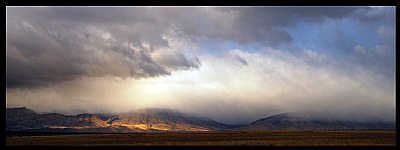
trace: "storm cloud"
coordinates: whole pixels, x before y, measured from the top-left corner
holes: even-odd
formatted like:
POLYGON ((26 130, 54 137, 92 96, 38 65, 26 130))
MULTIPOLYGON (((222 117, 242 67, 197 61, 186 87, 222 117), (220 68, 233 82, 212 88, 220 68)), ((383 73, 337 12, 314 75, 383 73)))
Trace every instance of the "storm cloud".
POLYGON ((171 70, 180 69, 197 68, 200 64, 196 60, 184 55, 181 50, 175 50, 164 55, 157 55, 159 61, 155 62, 149 54, 161 49, 170 48, 170 42, 164 37, 168 36, 189 38, 194 41, 199 38, 205 38, 230 40, 242 43, 260 42, 273 46, 293 41, 292 36, 279 28, 292 24, 298 20, 306 20, 319 21, 325 18, 340 18, 354 11, 351 7, 342 9, 332 8, 287 8, 272 7, 267 9, 263 8, 145 8, 137 7, 133 8, 101 7, 10 7, 6 9, 8 14, 7 25, 7 64, 7 87, 42 85, 55 82, 68 80, 85 76, 104 76, 108 75, 120 77, 154 77, 162 75, 169 75, 171 70))
POLYGON ((94 112, 98 111, 121 112, 143 107, 168 107, 203 114, 227 123, 247 123, 252 120, 281 112, 306 110, 339 112, 366 113, 386 119, 392 119, 394 114, 395 48, 394 7, 7 7, 6 93, 8 106, 26 106, 39 111, 66 110, 74 108, 94 112))

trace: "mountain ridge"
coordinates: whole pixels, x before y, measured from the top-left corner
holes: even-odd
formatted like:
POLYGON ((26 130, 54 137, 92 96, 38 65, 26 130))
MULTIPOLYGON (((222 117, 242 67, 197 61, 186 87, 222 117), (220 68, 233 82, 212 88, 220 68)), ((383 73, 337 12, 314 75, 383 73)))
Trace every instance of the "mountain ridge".
POLYGON ((125 132, 126 130, 134 132, 151 131, 203 131, 218 130, 232 127, 231 126, 217 122, 209 118, 194 116, 190 114, 185 114, 176 110, 151 108, 153 109, 143 109, 117 114, 91 114, 87 113, 74 115, 66 115, 55 113, 38 114, 31 110, 24 107, 20 108, 7 108, 6 126, 6 130, 39 130, 43 129, 48 130, 54 130, 59 129, 65 130, 66 128, 75 130, 87 131, 96 129, 100 132, 113 132, 120 129, 125 132))
POLYGON ((388 121, 382 121, 378 119, 373 117, 367 116, 361 119, 351 120, 341 119, 337 119, 329 117, 325 117, 318 115, 313 116, 309 113, 301 113, 291 112, 289 113, 282 113, 264 118, 259 119, 255 121, 244 127, 238 128, 238 130, 357 130, 380 129, 395 129, 395 123, 388 121), (371 118, 370 120, 364 119, 366 118, 371 118))
POLYGON ((25 107, 18 108, 6 108, 6 130, 15 131, 32 131, 55 132, 115 132, 119 133, 136 132, 171 131, 206 131, 229 130, 357 130, 380 129, 395 129, 395 122, 385 122, 377 119, 369 121, 346 121, 334 119, 303 112, 297 112, 282 113, 259 119, 247 125, 240 125, 242 126, 224 124, 216 121, 210 118, 189 113, 184 113, 176 109, 160 108, 145 108, 134 110, 128 112, 116 114, 92 114, 86 113, 74 115, 67 115, 56 113, 51 113, 39 114, 25 107))

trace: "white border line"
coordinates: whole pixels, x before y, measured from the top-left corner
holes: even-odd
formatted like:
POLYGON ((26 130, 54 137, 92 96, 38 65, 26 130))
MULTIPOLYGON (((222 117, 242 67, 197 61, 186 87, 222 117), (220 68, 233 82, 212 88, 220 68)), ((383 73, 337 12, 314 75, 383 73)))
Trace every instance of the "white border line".
POLYGON ((178 7, 202 7, 206 8, 211 7, 303 7, 307 8, 314 7, 397 7, 395 6, 5 6, 8 7, 168 7, 166 8, 171 7, 175 8, 178 7))

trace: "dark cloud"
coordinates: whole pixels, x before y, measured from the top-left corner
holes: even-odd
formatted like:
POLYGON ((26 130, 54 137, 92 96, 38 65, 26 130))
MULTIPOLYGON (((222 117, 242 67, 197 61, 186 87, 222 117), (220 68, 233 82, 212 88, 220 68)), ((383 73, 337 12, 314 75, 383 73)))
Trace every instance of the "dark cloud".
POLYGON ((282 44, 287 44, 293 41, 293 38, 285 31, 282 28, 292 25, 300 21, 312 21, 319 22, 328 18, 335 19, 339 19, 355 11, 358 8, 352 7, 341 8, 339 7, 272 7, 246 7, 244 8, 220 8, 221 12, 233 15, 234 21, 235 22, 232 26, 232 30, 228 28, 218 32, 226 32, 227 36, 232 38, 232 39, 241 43, 250 43, 256 41, 261 42, 269 46, 276 46, 282 44))
POLYGON ((168 42, 161 37, 167 28, 163 28, 151 19, 146 20, 146 14, 142 8, 132 10, 133 16, 125 11, 116 9, 88 8, 8 8, 7 33, 8 42, 7 55, 7 76, 6 83, 7 87, 32 86, 40 86, 81 77, 90 76, 96 77, 103 76, 132 77, 136 78, 149 77, 153 77, 171 74, 166 70, 170 67, 179 69, 196 68, 198 64, 185 56, 180 51, 176 51, 176 55, 181 57, 176 58, 176 63, 164 65, 154 62, 149 53, 159 48, 168 47, 168 42), (143 46, 144 42, 148 43, 148 47, 143 46), (135 17, 135 14, 142 17, 135 17))
POLYGON ((151 56, 160 49, 170 48, 170 42, 164 36, 172 35, 176 38, 187 39, 194 42, 200 38, 228 40, 240 43, 251 43, 258 42, 268 46, 276 46, 293 41, 292 36, 282 29, 295 23, 300 20, 320 21, 326 18, 338 19, 350 14, 359 8, 352 7, 324 7, 320 8, 292 7, 265 7, 221 8, 217 7, 205 8, 158 8, 136 7, 7 7, 7 77, 6 81, 7 87, 13 87, 27 85, 39 85, 72 79, 84 76, 110 76, 143 78, 170 74, 174 70, 198 68, 200 63, 196 56, 190 57, 185 55, 182 50, 177 50, 159 57, 156 62, 151 56))
POLYGON ((7 86, 11 87, 23 85, 40 85, 62 81, 84 76, 103 76, 110 75, 122 77, 151 77, 168 74, 165 68, 155 63, 149 55, 147 51, 140 48, 136 51, 129 45, 122 45, 116 41, 102 39, 103 33, 85 26, 74 26, 62 27, 58 24, 54 25, 49 25, 49 29, 44 29, 38 28, 34 25, 24 22, 8 25, 7 75, 7 86), (56 30, 51 29, 56 27, 56 30))

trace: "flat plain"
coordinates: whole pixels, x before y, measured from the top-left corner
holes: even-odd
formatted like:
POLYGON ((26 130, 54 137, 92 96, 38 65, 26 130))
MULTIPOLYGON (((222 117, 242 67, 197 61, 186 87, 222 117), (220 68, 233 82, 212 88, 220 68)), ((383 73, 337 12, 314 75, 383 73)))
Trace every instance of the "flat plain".
POLYGON ((308 131, 288 130, 286 131, 224 131, 202 132, 153 132, 131 133, 83 134, 31 134, 27 135, 15 134, 6 136, 6 146, 396 146, 396 130, 375 130, 353 131, 308 131))

